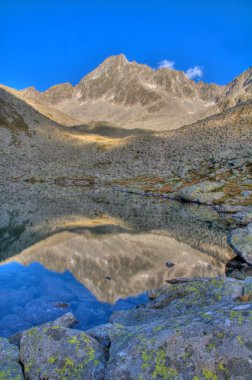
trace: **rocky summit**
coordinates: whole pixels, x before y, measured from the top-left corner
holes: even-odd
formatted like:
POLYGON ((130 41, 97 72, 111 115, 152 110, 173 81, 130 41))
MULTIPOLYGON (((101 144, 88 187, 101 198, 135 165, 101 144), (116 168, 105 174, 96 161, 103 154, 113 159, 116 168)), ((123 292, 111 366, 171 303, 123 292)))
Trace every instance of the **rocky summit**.
POLYGON ((250 380, 252 371, 251 357, 252 341, 252 278, 248 277, 245 281, 221 278, 182 279, 172 284, 148 292, 149 302, 131 310, 114 312, 108 323, 84 332, 76 329, 78 325, 73 315, 67 314, 55 321, 24 331, 8 340, 1 337, 0 375, 4 379, 26 379, 35 380, 52 378, 56 380, 69 379, 77 380, 82 379, 140 379, 197 380, 238 379, 250 380))

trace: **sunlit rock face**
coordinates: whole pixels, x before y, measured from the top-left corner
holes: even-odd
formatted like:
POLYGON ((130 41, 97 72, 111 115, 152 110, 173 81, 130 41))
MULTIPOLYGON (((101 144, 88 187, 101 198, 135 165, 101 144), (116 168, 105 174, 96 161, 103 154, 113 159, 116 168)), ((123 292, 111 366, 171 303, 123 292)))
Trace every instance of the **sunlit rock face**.
POLYGON ((81 79, 79 83, 74 87, 67 83, 56 85, 43 92, 39 92, 35 88, 31 87, 18 92, 27 99, 34 99, 45 105, 61 111, 68 115, 84 122, 89 122, 93 120, 102 121, 108 121, 121 127, 130 128, 138 127, 159 130, 173 129, 185 125, 234 106, 251 98, 251 68, 244 72, 230 83, 225 86, 221 86, 201 82, 197 83, 187 78, 183 71, 171 70, 164 68, 156 70, 146 65, 128 61, 125 56, 123 54, 109 57, 90 73, 81 79))

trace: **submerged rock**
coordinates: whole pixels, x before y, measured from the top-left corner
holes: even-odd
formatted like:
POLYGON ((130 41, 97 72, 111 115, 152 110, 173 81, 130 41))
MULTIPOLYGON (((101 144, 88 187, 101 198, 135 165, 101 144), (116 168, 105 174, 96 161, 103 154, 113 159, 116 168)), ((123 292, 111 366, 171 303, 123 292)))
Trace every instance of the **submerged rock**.
POLYGON ((24 379, 23 375, 22 368, 19 362, 19 351, 17 347, 9 343, 7 339, 3 338, 0 337, 0 379, 3 380, 22 380, 24 379))
POLYGON ((233 230, 230 234, 228 240, 231 246, 238 255, 242 257, 245 261, 247 263, 252 266, 252 222, 245 227, 246 228, 241 228, 233 230))

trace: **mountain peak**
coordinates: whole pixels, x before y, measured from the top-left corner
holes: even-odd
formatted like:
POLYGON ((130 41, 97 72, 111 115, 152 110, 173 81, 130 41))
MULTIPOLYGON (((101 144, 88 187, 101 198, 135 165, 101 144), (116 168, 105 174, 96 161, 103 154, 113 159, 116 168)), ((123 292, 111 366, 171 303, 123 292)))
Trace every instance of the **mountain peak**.
POLYGON ((117 68, 121 67, 127 64, 129 64, 129 62, 123 53, 119 55, 116 55, 108 57, 94 70, 95 72, 99 70, 105 70, 117 68))
POLYGON ((129 62, 126 57, 123 53, 122 53, 118 55, 114 55, 107 58, 105 60, 103 63, 108 62, 123 64, 129 63, 129 62))

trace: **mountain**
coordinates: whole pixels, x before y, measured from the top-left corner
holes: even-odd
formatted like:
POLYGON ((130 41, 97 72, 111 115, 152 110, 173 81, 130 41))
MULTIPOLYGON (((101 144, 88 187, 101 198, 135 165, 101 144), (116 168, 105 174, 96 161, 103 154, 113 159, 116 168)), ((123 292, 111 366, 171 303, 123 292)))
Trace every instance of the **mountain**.
POLYGON ((66 114, 48 105, 46 101, 43 100, 43 95, 33 87, 31 87, 23 91, 18 91, 9 87, 0 84, 0 90, 2 90, 2 100, 7 96, 7 93, 15 96, 11 99, 17 98, 24 101, 24 103, 29 105, 36 110, 41 114, 55 122, 67 126, 76 125, 81 124, 81 121, 66 114))
MULTIPOLYGON (((108 197, 108 192, 114 189, 137 193, 141 195, 149 194, 201 203, 213 204, 229 209, 241 210, 252 204, 251 178, 252 136, 251 120, 252 110, 252 101, 239 102, 240 94, 247 93, 248 79, 242 78, 246 88, 240 84, 241 80, 236 81, 233 88, 238 104, 217 114, 178 129, 169 131, 148 131, 141 129, 128 129, 101 123, 92 123, 88 125, 64 125, 54 120, 56 114, 65 118, 65 114, 41 102, 8 88, 0 88, 0 160, 1 164, 0 193, 0 247, 6 258, 11 254, 18 253, 20 246, 26 247, 31 240, 35 243, 47 236, 47 228, 56 233, 61 231, 86 228, 86 220, 83 220, 83 214, 93 218, 94 204, 106 205, 106 209, 96 210, 95 215, 105 214, 114 216, 114 209, 118 210, 125 202, 125 198, 118 200, 113 210, 109 207, 115 200, 116 190, 108 197), (93 202, 84 202, 82 196, 89 191, 92 195, 93 202), (32 222, 30 215, 36 216, 32 222)), ((206 92, 206 86, 199 83, 199 88, 206 92)), ((221 107, 219 100, 214 107, 221 107)), ((191 241, 189 245, 197 249, 191 241)))
POLYGON ((221 110, 227 109, 236 105, 244 102, 251 99, 252 95, 252 67, 249 68, 249 69, 245 71, 236 78, 231 82, 228 85, 223 97, 220 99, 219 104, 218 104, 221 110))
POLYGON ((162 68, 157 70, 135 62, 129 62, 123 54, 109 57, 93 71, 87 75, 74 87, 68 83, 56 85, 43 92, 37 91, 33 86, 19 92, 27 99, 34 99, 50 107, 66 114, 85 123, 93 121, 105 121, 124 128, 145 128, 155 130, 166 130, 180 127, 216 113, 233 106, 251 97, 251 85, 252 69, 250 68, 225 87, 201 82, 197 83, 187 78, 184 72, 162 68))
MULTIPOLYGON (((219 171, 227 172, 228 177, 232 181, 233 170, 229 169, 237 166, 241 169, 241 173, 247 181, 251 158, 251 100, 187 126, 171 131, 146 131, 114 127, 102 124, 65 126, 56 122, 46 115, 44 110, 49 108, 36 109, 22 97, 2 88, 0 94, 1 161, 2 165, 2 181, 8 185, 7 177, 11 181, 17 177, 37 183, 41 180, 45 182, 54 183, 64 186, 80 186, 91 178, 93 183, 145 176, 150 179, 157 176, 164 178, 179 178, 186 183, 198 183, 202 178, 211 179, 219 171), (3 169, 9 167, 13 170, 3 169)), ((247 188, 251 185, 247 184, 238 192, 246 195, 247 188)), ((241 92, 239 85, 237 93, 241 92)), ((146 187, 151 184, 146 183, 146 187)))

